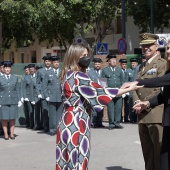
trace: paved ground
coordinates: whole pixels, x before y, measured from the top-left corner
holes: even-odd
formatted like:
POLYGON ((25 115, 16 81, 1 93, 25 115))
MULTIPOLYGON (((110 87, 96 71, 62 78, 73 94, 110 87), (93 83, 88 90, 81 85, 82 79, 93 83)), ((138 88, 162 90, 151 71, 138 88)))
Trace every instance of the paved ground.
MULTIPOLYGON (((122 124, 124 127, 124 129, 117 129, 113 130, 103 129, 92 129, 91 138, 91 154, 89 166, 89 170, 144 170, 144 163, 141 150, 138 133, 137 126, 136 124, 122 124)), ((20 127, 15 128, 16 139, 14 140, 5 141, 1 135, 0 140, 0 170, 9 170, 13 169, 18 170, 55 170, 55 142, 56 136, 50 136, 40 131, 34 131, 20 127)), ((106 125, 108 123, 103 123, 106 125)))

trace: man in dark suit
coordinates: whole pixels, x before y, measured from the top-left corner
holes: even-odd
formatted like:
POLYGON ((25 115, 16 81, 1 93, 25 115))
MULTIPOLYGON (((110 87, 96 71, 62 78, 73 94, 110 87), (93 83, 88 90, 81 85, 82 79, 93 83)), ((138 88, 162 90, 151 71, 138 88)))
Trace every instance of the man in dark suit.
MULTIPOLYGON (((132 99, 131 101, 132 96, 132 92, 129 92, 122 95, 122 97, 123 106, 125 106, 122 109, 122 110, 124 113, 124 122, 129 122, 129 115, 131 114, 132 110, 132 99)), ((120 59, 119 62, 120 62, 120 66, 122 70, 123 74, 124 82, 132 82, 133 80, 133 73, 131 69, 127 69, 127 60, 125 59, 120 59)), ((122 117, 122 122, 123 120, 123 115, 122 117)))
MULTIPOLYGON (((102 73, 101 66, 102 60, 99 58, 94 58, 93 60, 94 64, 94 68, 93 68, 88 71, 88 75, 91 79, 93 81, 97 83, 98 83, 99 78, 101 78, 102 73)), ((93 128, 100 128, 105 127, 102 123, 103 114, 103 110, 102 110, 99 112, 97 112, 97 111, 93 109, 92 112, 92 122, 93 128)))
POLYGON ((62 111, 61 94, 61 88, 59 79, 60 71, 59 66, 59 62, 60 58, 57 56, 53 56, 51 57, 52 65, 52 69, 48 72, 46 72, 44 79, 42 88, 44 92, 44 95, 46 100, 49 104, 49 131, 51 135, 55 135, 56 133, 56 129, 58 125, 59 121, 62 111))
MULTIPOLYGON (((103 78, 107 78, 107 81, 108 87, 119 88, 120 88, 123 83, 123 73, 121 68, 117 66, 117 64, 116 55, 112 54, 108 54, 110 55, 107 55, 107 61, 109 62, 109 66, 105 67, 102 71, 102 76, 103 78)), ((122 98, 121 96, 117 96, 111 100, 107 106, 108 112, 109 125, 109 129, 111 130, 115 128, 121 129, 124 128, 120 125, 122 108, 122 98)))
POLYGON ((45 74, 49 71, 51 70, 51 56, 45 56, 42 58, 44 61, 44 65, 46 66, 38 70, 37 75, 37 77, 36 82, 39 89, 38 94, 38 98, 42 99, 41 100, 42 109, 43 117, 43 127, 45 132, 48 132, 49 130, 49 124, 48 109, 48 104, 45 98, 44 93, 42 88, 44 77, 45 79, 45 74))
MULTIPOLYGON (((138 122, 139 134, 143 153, 145 164, 145 169, 148 170, 160 170, 160 151, 162 140, 162 121, 163 105, 159 105, 152 109, 147 109, 143 111, 142 110, 142 114, 138 115, 138 122)), ((166 61, 158 56, 157 53, 158 46, 157 42, 158 36, 154 34, 148 33, 144 33, 140 35, 140 40, 141 38, 140 44, 142 48, 142 52, 143 52, 145 56, 147 61, 141 64, 138 74, 137 79, 146 79, 163 76, 166 70, 166 61)), ((160 88, 142 88, 133 92, 133 99, 134 103, 141 102, 139 101, 147 100, 160 93, 160 88)))

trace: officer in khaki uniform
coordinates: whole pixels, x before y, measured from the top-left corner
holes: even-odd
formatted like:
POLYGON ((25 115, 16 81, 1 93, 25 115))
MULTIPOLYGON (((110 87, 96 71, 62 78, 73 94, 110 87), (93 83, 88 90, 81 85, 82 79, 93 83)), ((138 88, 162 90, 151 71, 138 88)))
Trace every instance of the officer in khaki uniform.
MULTIPOLYGON (((139 133, 145 164, 145 169, 148 170, 160 170, 160 151, 162 139, 162 121, 163 105, 159 105, 152 109, 143 110, 141 114, 137 116, 138 118, 138 123, 139 133)), ((148 33, 144 33, 139 36, 141 40, 140 44, 142 48, 142 52, 143 52, 146 58, 146 62, 142 63, 139 69, 138 76, 137 74, 137 79, 145 79, 163 76, 166 70, 166 61, 158 56, 157 53, 158 46, 157 42, 158 36, 154 34, 148 33)), ((147 100, 151 98, 157 94, 160 93, 161 88, 142 88, 133 92, 133 100, 136 104, 140 99, 142 101, 147 100)))

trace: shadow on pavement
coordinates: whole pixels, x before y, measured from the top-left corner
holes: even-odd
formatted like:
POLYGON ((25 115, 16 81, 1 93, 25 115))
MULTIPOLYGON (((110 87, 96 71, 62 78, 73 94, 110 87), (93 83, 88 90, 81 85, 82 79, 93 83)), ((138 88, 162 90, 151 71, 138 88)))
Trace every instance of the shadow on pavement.
POLYGON ((133 169, 122 168, 124 167, 118 166, 113 166, 109 167, 106 167, 107 170, 131 170, 133 169))

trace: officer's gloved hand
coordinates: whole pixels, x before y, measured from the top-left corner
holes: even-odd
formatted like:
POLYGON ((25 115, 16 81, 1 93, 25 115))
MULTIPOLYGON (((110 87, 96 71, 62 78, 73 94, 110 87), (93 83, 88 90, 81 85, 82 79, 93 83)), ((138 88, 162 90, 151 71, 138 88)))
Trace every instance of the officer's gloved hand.
POLYGON ((31 104, 35 105, 35 101, 32 101, 31 104))
POLYGON ((42 98, 42 95, 40 94, 39 93, 38 98, 42 98))
POLYGON ((21 107, 22 106, 22 102, 20 100, 18 103, 18 107, 21 107))
POLYGON ((23 104, 24 102, 24 98, 22 96, 21 101, 23 104))
POLYGON ((129 92, 127 92, 126 95, 129 96, 129 92))
POLYGON ((27 98, 25 98, 24 101, 29 101, 29 99, 27 98))
POLYGON ((46 101, 50 101, 50 98, 48 97, 47 96, 46 101))
POLYGON ((125 98, 126 96, 126 94, 122 94, 122 98, 125 98))

